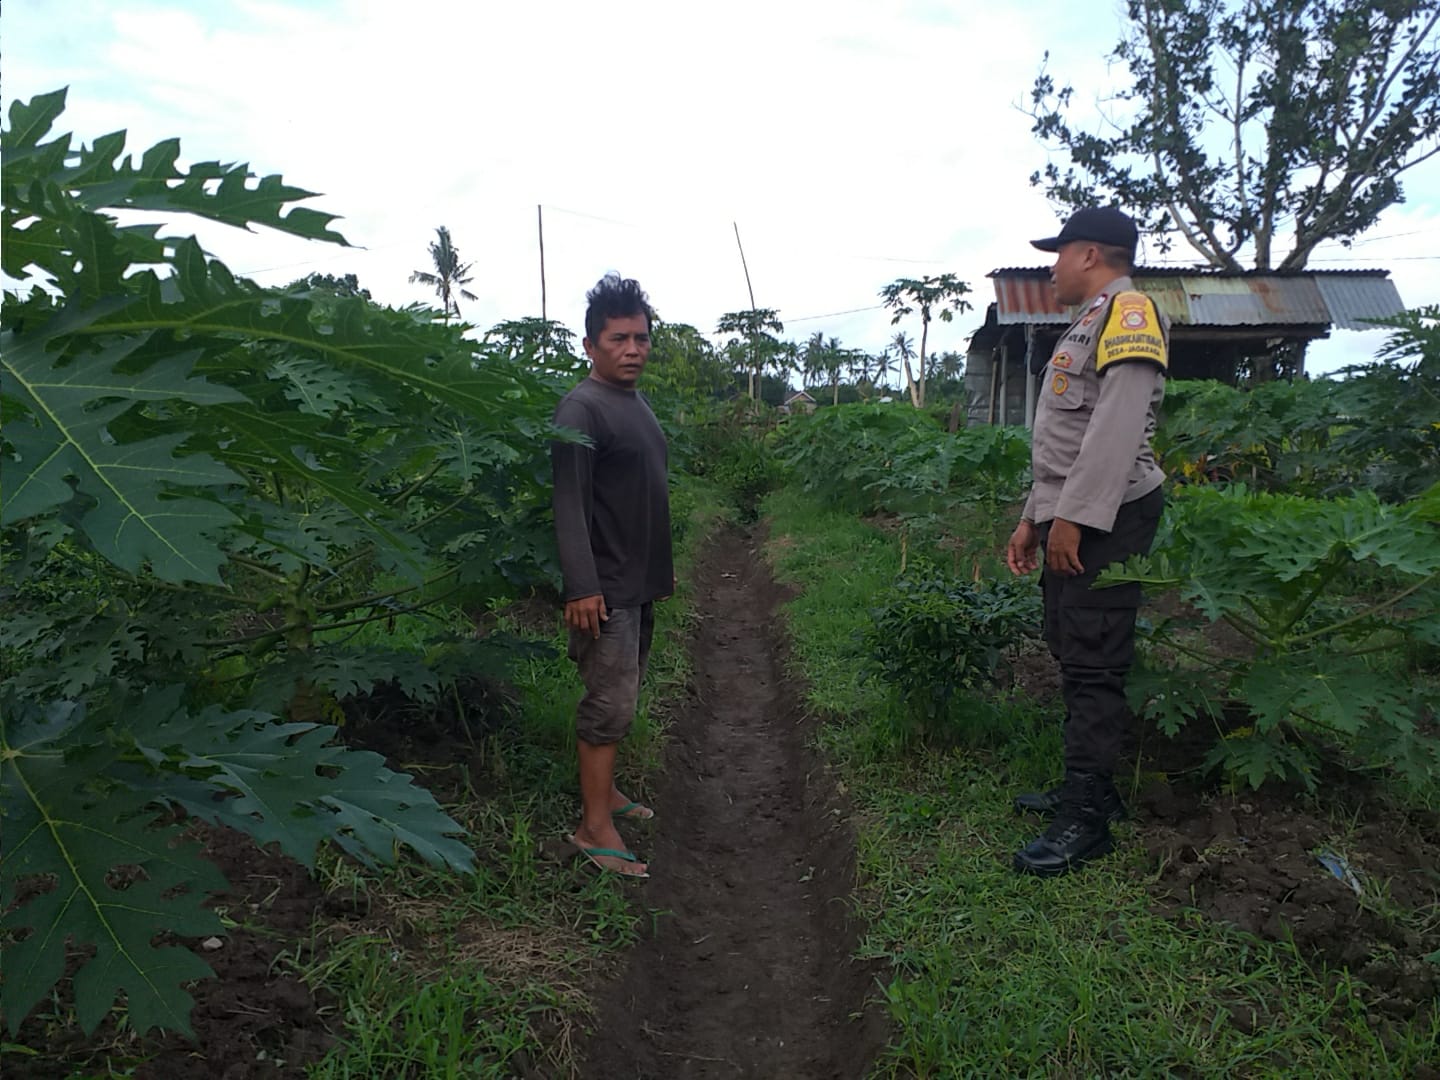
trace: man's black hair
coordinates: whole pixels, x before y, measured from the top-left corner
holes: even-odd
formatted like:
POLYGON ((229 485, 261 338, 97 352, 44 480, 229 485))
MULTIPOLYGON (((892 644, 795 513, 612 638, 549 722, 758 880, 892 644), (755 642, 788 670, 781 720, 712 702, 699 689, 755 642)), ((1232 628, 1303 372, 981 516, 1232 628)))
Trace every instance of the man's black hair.
POLYGON ((636 279, 622 279, 617 272, 609 272, 587 293, 587 307, 585 319, 585 335, 588 340, 597 341, 609 319, 631 317, 643 314, 647 321, 647 330, 653 326, 655 315, 641 286, 636 279))
POLYGON ((1120 246, 1105 244, 1096 244, 1103 263, 1111 269, 1121 271, 1128 275, 1134 272, 1135 266, 1135 254, 1132 249, 1120 246))

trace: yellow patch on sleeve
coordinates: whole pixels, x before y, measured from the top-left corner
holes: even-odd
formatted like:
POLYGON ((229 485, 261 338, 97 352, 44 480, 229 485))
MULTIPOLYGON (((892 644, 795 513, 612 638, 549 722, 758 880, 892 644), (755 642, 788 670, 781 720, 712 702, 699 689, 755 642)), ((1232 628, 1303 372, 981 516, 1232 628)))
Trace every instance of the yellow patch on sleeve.
POLYGON ((1162 370, 1168 370, 1168 351, 1158 314, 1153 301, 1142 293, 1130 291, 1118 294, 1112 303, 1108 317, 1097 343, 1096 372, 1103 372, 1108 365, 1130 361, 1145 361, 1155 364, 1162 370))

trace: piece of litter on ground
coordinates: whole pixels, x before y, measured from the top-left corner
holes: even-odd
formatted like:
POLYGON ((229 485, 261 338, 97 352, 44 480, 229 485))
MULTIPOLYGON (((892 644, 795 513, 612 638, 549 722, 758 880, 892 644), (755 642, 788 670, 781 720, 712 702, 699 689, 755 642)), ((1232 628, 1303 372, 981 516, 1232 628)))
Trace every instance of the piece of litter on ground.
POLYGON ((201 942, 201 946, 204 950, 211 951, 219 950, 223 945, 223 941, 217 937, 210 937, 201 942))
POLYGON ((1323 850, 1316 853, 1316 858, 1334 877, 1348 885, 1357 896, 1362 894, 1363 887, 1358 877, 1344 857, 1330 850, 1323 850))

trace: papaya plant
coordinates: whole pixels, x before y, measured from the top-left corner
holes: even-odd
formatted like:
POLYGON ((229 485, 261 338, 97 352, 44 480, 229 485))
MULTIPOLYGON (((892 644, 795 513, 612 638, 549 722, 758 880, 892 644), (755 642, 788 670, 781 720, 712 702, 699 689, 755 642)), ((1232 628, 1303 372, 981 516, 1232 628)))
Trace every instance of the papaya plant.
POLYGON ((1440 487, 1399 507, 1383 503, 1370 493, 1330 500, 1252 491, 1238 486, 1182 488, 1173 502, 1151 555, 1103 572, 1099 584, 1136 580, 1155 590, 1177 589, 1181 607, 1143 630, 1141 661, 1129 684, 1133 705, 1171 735, 1196 718, 1214 722, 1219 737, 1205 764, 1254 787, 1271 778, 1297 780, 1313 788, 1320 753, 1338 750, 1361 768, 1391 770, 1422 790, 1440 773, 1440 741, 1425 731, 1440 699, 1434 680, 1435 647, 1440 644, 1440 487))
POLYGON ((261 288, 166 227, 190 216, 344 245, 332 215, 303 206, 312 194, 242 166, 208 162, 182 167, 176 139, 129 156, 123 131, 83 144, 52 131, 66 104, 61 91, 13 104, 0 139, 0 263, 8 280, 0 322, 0 539, 7 618, 0 632, 0 808, 6 843, 0 866, 0 937, 7 951, 1 1003, 12 1032, 62 975, 68 946, 96 950, 74 972, 76 1016, 89 1031, 122 993, 134 1027, 188 1030, 184 983, 206 973, 203 961, 172 945, 150 946, 156 932, 214 933, 203 897, 225 884, 192 847, 172 846, 177 816, 228 824, 309 864, 324 841, 366 860, 393 861, 401 847, 457 871, 472 864, 459 827, 428 794, 372 754, 335 744, 340 697, 391 680, 423 702, 461 672, 504 669, 514 642, 476 636, 437 613, 464 595, 491 597, 553 576, 545 497, 555 388, 524 360, 478 345, 429 308, 382 308, 359 291, 261 288), (433 618, 435 629, 420 652, 353 640, 359 629, 392 624, 400 614, 433 618))
POLYGON ((1331 378, 1295 382, 1275 381, 1246 391, 1211 381, 1180 381, 1169 387, 1154 445, 1168 474, 1189 482, 1243 482, 1252 488, 1326 497, 1371 490, 1388 502, 1404 502, 1440 480, 1440 336, 1440 307, 1411 310, 1385 323, 1393 330, 1376 361, 1341 371, 1331 378))

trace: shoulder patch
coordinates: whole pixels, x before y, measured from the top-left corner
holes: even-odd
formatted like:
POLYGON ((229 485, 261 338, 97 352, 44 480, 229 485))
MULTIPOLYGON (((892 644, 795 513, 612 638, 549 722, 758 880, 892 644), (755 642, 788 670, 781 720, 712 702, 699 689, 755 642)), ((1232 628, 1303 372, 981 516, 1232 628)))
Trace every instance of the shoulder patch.
POLYGON ((1109 314, 1097 344, 1096 373, 1103 372, 1109 365, 1132 361, 1145 361, 1156 365, 1163 371, 1168 369, 1168 350, 1162 326, 1154 302, 1142 292, 1128 291, 1117 294, 1111 304, 1109 314))

